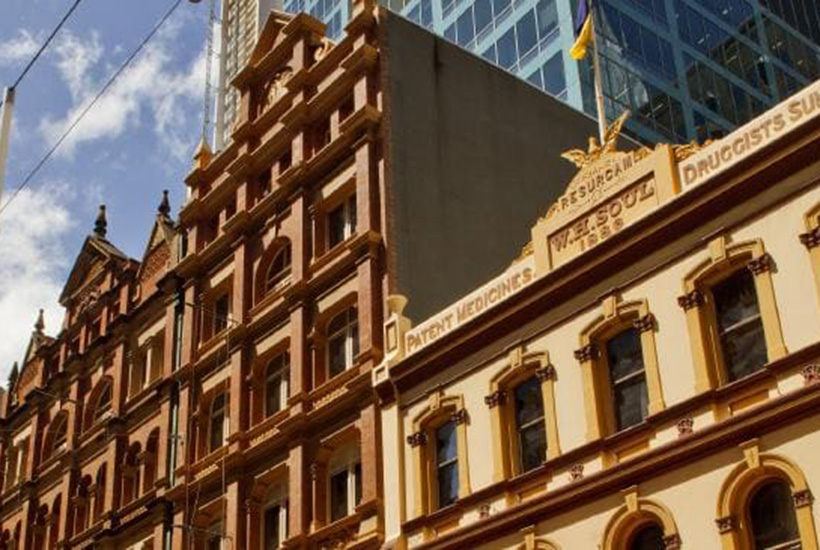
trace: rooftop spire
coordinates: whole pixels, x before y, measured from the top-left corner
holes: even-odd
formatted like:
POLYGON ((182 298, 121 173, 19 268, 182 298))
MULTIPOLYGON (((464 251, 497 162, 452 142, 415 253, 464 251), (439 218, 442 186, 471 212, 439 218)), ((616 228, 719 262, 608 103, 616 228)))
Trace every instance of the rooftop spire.
POLYGON ((105 205, 100 205, 99 208, 98 215, 95 221, 94 230, 94 234, 100 238, 105 238, 107 233, 107 224, 106 209, 105 205))
POLYGON ((168 194, 168 190, 163 190, 163 197, 158 207, 158 212, 162 217, 169 218, 171 210, 168 194))
POLYGON ((44 319, 44 310, 40 309, 37 319, 34 326, 36 334, 43 334, 45 326, 44 319))

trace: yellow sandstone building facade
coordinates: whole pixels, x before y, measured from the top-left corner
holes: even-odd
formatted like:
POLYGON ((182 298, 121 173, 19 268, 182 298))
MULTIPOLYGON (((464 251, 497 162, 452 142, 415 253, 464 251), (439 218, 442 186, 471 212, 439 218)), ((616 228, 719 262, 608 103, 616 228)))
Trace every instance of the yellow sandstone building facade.
POLYGON ((563 194, 533 226, 531 242, 505 272, 416 326, 402 314, 408 300, 396 294, 388 298, 384 362, 372 373, 381 408, 386 539, 389 547, 423 549, 593 550, 700 549, 747 550, 818 549, 818 512, 813 495, 820 483, 820 207, 820 82, 815 84, 720 141, 702 146, 667 146, 621 152, 613 144, 623 120, 614 125, 604 145, 592 140, 587 151, 574 150, 564 155, 580 169, 563 194))

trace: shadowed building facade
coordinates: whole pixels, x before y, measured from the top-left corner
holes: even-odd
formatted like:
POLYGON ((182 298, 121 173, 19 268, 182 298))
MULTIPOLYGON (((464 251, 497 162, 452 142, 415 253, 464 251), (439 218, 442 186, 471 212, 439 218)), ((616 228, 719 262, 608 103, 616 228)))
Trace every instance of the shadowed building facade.
POLYGON ((307 15, 272 14, 234 83, 239 98, 237 119, 229 144, 215 154, 201 145, 186 181, 190 197, 175 220, 163 199, 142 258, 133 260, 109 241, 104 210, 74 264, 60 300, 66 311, 63 325, 50 337, 38 321, 21 367, 14 370, 2 419, 2 488, 0 492, 0 549, 28 550, 60 548, 165 549, 379 548, 384 539, 380 412, 371 384, 371 371, 383 358, 384 296, 397 292, 414 297, 415 315, 423 319, 504 266, 526 240, 530 220, 559 195, 572 170, 556 154, 584 142, 597 125, 590 119, 507 74, 366 1, 357 2, 345 36, 335 44, 326 38, 323 25, 307 15))
POLYGON ((533 225, 531 246, 500 274, 415 326, 403 314, 408 298, 390 295, 385 334, 385 361, 373 371, 382 410, 386 537, 392 548, 506 550, 818 549, 818 509, 814 500, 820 480, 818 413, 820 396, 820 81, 720 140, 703 146, 669 146, 622 152, 613 143, 565 153, 579 168, 564 192, 533 225))

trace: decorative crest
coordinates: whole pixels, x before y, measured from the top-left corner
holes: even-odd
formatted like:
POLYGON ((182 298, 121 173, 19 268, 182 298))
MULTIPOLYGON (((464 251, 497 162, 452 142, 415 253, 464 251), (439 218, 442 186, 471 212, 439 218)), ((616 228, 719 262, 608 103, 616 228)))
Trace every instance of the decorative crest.
POLYGON ((163 190, 163 196, 161 202, 158 207, 158 212, 161 217, 168 218, 170 215, 171 209, 168 194, 168 190, 163 190))
POLYGON ((604 144, 599 144, 598 139, 592 135, 589 139, 589 144, 588 149, 585 153, 582 149, 574 149, 564 152, 561 156, 567 160, 574 163, 579 169, 583 169, 596 161, 605 155, 615 152, 618 138, 626 121, 632 112, 625 110, 615 122, 607 128, 604 138, 604 144))
POLYGON ((106 209, 105 205, 100 205, 99 208, 98 215, 95 221, 94 230, 94 234, 100 238, 105 239, 107 232, 107 224, 106 209))

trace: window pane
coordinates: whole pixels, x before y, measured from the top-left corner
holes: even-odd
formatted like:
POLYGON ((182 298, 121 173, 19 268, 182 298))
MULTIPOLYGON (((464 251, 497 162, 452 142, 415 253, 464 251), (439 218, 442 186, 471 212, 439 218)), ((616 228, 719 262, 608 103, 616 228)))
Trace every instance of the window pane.
POLYGON ((536 6, 538 31, 539 39, 542 39, 548 35, 553 29, 557 27, 558 21, 557 9, 555 0, 540 0, 536 6))
POLYGON ((528 471, 542 464, 546 457, 546 439, 543 404, 541 385, 536 378, 532 378, 516 387, 515 392, 515 407, 516 425, 519 436, 519 449, 522 472, 528 471))
POLYGON ((354 472, 355 480, 354 478, 355 488, 355 502, 357 506, 361 503, 362 497, 362 470, 361 463, 356 463, 354 468, 354 472))
POLYGON ((271 416, 280 410, 281 398, 281 378, 278 376, 273 376, 268 379, 266 383, 265 393, 266 401, 266 416, 271 416))
POLYGON ((498 64, 504 68, 507 69, 513 66, 517 61, 516 47, 515 43, 514 30, 512 28, 500 38, 497 44, 498 56, 498 64))
POLYGON ((752 273, 745 269, 742 269, 713 288, 712 293, 714 297, 718 328, 720 336, 724 362, 731 380, 735 380, 752 373, 763 367, 767 361, 767 354, 754 281, 752 273))
POLYGON ((755 550, 764 550, 777 549, 789 550, 801 548, 792 496, 789 486, 780 480, 767 483, 758 489, 751 500, 749 514, 751 519, 755 550))
POLYGON ((661 527, 656 524, 652 524, 640 529, 634 537, 634 538, 629 550, 664 550, 666 546, 663 541, 663 532, 661 527))
POLYGON ((439 507, 446 507, 456 502, 458 498, 459 482, 458 478, 457 463, 452 463, 438 469, 438 501, 439 507))
POLYGON ((614 389, 614 404, 617 429, 621 430, 642 422, 648 411, 647 392, 645 378, 642 374, 615 386, 614 389))
POLYGON ((546 436, 543 421, 523 429, 519 432, 522 472, 526 472, 543 464, 546 458, 546 451, 547 447, 546 436))
POLYGON ((436 431, 436 453, 438 496, 439 507, 447 506, 455 502, 458 497, 459 486, 457 452, 456 426, 454 422, 450 421, 440 427, 436 431))
POLYGON ((346 358, 346 344, 347 336, 343 334, 330 339, 328 347, 329 353, 329 369, 331 378, 343 372, 346 368, 347 361, 346 358))
POLYGON ((475 21, 476 33, 480 33, 485 27, 491 23, 492 19, 492 10, 490 0, 477 0, 474 6, 475 12, 475 21))
POLYGON ((534 11, 530 11, 520 19, 516 25, 517 33, 519 55, 523 57, 528 52, 537 44, 537 36, 536 32, 534 11))
POLYGON ((562 53, 560 51, 545 63, 543 67, 544 81, 544 87, 546 91, 554 95, 558 95, 565 91, 566 87, 566 83, 564 70, 562 53))
POLYGON ((639 333, 636 329, 630 328, 620 333, 607 341, 607 357, 610 371, 611 381, 616 384, 619 380, 632 373, 642 370, 644 367, 639 333))
POLYGON ((347 221, 346 220, 344 205, 340 205, 329 213, 328 218, 328 244, 330 248, 345 240, 345 229, 347 221))
POLYGON ((457 451, 456 428, 455 423, 451 421, 441 426, 436 432, 436 441, 437 445, 436 449, 437 463, 442 464, 449 461, 457 459, 457 451))
POLYGON ((348 471, 344 470, 331 477, 330 484, 330 496, 331 522, 336 521, 348 515, 348 471))
POLYGON ((473 16, 472 7, 470 7, 457 19, 457 41, 459 45, 465 46, 474 38, 473 16))
POLYGON ((521 427, 535 420, 542 419, 544 415, 543 408, 543 403, 540 383, 534 378, 532 378, 517 386, 515 390, 515 410, 517 426, 521 427))
POLYGON ((279 548, 280 532, 279 522, 280 516, 280 506, 273 506, 265 509, 264 520, 264 550, 275 550, 279 548))

